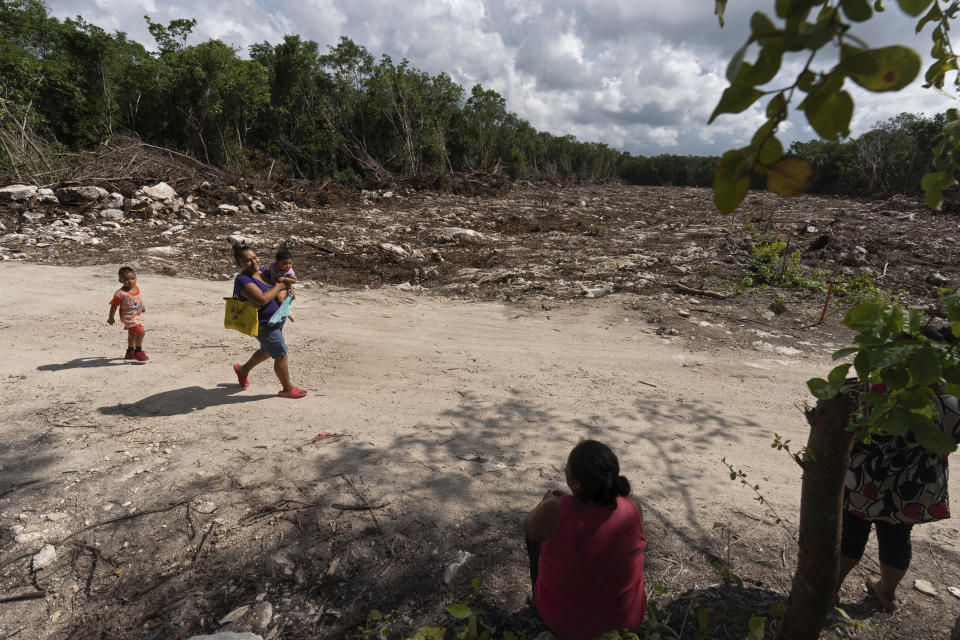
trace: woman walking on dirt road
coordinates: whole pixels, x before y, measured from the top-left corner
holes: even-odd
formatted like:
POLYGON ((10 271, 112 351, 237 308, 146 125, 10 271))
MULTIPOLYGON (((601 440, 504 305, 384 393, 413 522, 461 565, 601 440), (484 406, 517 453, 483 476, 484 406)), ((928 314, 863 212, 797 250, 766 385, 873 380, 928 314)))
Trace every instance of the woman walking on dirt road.
POLYGON ((279 396, 290 398, 303 398, 307 393, 292 384, 288 368, 288 350, 282 335, 284 320, 274 324, 269 324, 269 320, 279 307, 276 297, 289 286, 281 282, 271 286, 262 279, 259 257, 253 249, 244 245, 235 245, 233 249, 235 261, 241 272, 235 277, 233 295, 240 300, 249 300, 259 306, 258 315, 259 325, 257 339, 261 346, 243 365, 235 364, 234 368, 240 387, 247 388, 250 384, 248 377, 253 368, 270 358, 274 358, 274 371, 282 386, 279 396))

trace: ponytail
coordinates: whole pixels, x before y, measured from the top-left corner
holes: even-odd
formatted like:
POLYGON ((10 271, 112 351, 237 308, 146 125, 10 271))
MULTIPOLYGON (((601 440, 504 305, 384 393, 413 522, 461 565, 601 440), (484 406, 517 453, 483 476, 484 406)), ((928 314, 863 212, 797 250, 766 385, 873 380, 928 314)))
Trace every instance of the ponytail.
POLYGON ((235 261, 239 260, 242 255, 245 251, 252 250, 252 248, 242 243, 238 242, 236 243, 232 243, 233 254, 235 261))

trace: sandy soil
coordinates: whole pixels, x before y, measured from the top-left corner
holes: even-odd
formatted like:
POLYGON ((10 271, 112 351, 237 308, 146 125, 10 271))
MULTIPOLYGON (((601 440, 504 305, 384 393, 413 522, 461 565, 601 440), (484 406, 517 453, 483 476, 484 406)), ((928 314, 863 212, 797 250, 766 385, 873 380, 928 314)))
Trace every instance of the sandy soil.
MULTIPOLYGON (((799 405, 809 398, 803 381, 826 371, 835 345, 809 335, 799 356, 778 356, 703 337, 660 337, 630 296, 508 305, 419 296, 390 289, 357 292, 302 285, 286 335, 294 381, 310 394, 298 402, 275 397, 279 387, 268 364, 253 372, 251 389, 240 390, 230 367, 254 351, 255 340, 222 328, 222 300, 231 284, 141 273, 149 363, 123 361, 124 332, 105 323, 116 266, 60 267, 5 263, 0 266, 0 551, 1 593, 45 596, 0 604, 0 638, 126 637, 182 637, 218 629, 221 616, 243 605, 272 602, 272 618, 255 630, 267 637, 338 637, 361 624, 368 609, 397 610, 397 632, 443 618, 442 605, 464 599, 474 577, 491 596, 491 620, 537 629, 522 613, 527 587, 518 521, 546 489, 561 485, 563 458, 580 437, 593 437, 612 445, 645 508, 649 538, 647 580, 667 589, 667 600, 721 582, 709 561, 723 559, 750 584, 784 594, 788 591, 795 550, 800 468, 770 445, 774 432, 801 445, 808 431, 799 405), (746 487, 731 481, 723 457, 749 475, 784 521, 779 527, 746 487), (30 558, 45 544, 54 544, 58 559, 47 568, 32 571, 30 558), (473 554, 448 586, 443 572, 462 549, 473 554), (40 534, 21 544, 14 540, 16 532, 40 534)), ((947 637, 960 605, 944 588, 960 584, 956 519, 917 528, 914 568, 907 577, 931 580, 943 594, 935 600, 906 587, 902 614, 864 613, 867 637, 947 637)), ((843 591, 846 602, 862 601, 862 577, 877 565, 867 560, 843 591)), ((747 334, 751 328, 734 322, 713 326, 718 333, 747 334)), ((956 473, 950 490, 960 496, 956 473)))

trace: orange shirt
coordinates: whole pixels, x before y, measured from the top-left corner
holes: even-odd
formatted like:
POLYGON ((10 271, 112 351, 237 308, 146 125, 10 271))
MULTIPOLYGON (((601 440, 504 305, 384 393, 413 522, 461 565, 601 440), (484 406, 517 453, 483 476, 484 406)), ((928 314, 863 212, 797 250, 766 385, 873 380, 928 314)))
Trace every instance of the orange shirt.
POLYGON ((116 291, 110 303, 111 306, 119 306, 120 319, 127 330, 141 324, 141 315, 143 304, 141 291, 137 285, 129 291, 125 291, 122 289, 116 291))

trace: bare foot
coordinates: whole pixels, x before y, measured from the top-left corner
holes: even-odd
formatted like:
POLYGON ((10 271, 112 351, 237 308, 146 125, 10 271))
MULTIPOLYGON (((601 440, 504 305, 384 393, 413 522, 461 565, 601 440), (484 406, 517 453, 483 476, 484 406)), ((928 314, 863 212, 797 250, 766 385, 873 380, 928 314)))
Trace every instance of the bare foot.
POLYGON ((880 589, 880 579, 868 579, 866 582, 866 587, 869 594, 883 607, 885 611, 891 612, 899 609, 900 603, 895 597, 891 597, 880 589))

